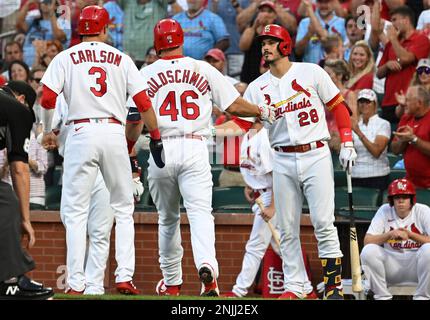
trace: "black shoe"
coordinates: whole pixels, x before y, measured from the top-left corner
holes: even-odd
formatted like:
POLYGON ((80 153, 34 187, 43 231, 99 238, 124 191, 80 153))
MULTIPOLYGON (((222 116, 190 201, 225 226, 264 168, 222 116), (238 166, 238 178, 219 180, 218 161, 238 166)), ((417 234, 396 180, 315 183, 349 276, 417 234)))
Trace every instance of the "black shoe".
POLYGON ((17 282, 10 283, 0 282, 0 300, 44 300, 49 298, 54 295, 53 288, 45 287, 41 284, 34 281, 23 275, 18 278, 17 282))

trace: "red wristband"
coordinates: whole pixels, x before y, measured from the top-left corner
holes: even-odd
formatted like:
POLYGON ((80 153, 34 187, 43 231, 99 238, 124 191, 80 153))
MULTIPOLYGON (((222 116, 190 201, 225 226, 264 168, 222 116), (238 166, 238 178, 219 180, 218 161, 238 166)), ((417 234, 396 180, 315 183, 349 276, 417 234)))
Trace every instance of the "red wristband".
POLYGON ((128 140, 130 139, 126 138, 127 142, 128 153, 130 154, 136 142, 137 141, 128 140))
POLYGON ((350 128, 343 128, 339 129, 339 130, 341 141, 342 143, 347 142, 351 142, 352 140, 352 132, 350 128))
POLYGON ((160 140, 161 138, 161 136, 158 128, 156 129, 155 129, 149 132, 149 133, 151 137, 151 139, 156 140, 160 140))

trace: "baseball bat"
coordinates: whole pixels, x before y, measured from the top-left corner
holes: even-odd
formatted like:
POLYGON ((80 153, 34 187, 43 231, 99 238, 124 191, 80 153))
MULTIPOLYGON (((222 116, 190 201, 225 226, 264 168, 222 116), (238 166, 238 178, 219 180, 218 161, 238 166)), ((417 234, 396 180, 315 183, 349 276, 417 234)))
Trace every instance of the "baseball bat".
POLYGON ((347 182, 348 196, 349 207, 350 227, 350 252, 351 268, 352 284, 352 288, 353 292, 362 292, 362 285, 361 270, 359 253, 357 233, 356 230, 355 222, 353 205, 352 188, 351 175, 348 169, 346 171, 347 182))
MULTIPOLYGON (((267 221, 268 226, 270 230, 276 244, 279 250, 281 250, 279 236, 275 229, 270 221, 267 221)), ((259 207, 262 212, 264 210, 264 206, 262 201, 261 198, 257 198, 255 201, 259 207)))

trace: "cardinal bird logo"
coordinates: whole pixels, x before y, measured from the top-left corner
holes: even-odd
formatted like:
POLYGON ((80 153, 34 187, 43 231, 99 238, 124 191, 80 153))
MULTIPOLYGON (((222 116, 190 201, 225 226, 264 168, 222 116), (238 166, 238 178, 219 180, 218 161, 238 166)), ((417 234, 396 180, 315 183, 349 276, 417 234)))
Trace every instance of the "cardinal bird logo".
POLYGON ((302 92, 303 93, 309 98, 311 97, 311 93, 303 88, 302 86, 297 83, 296 79, 294 79, 291 84, 292 85, 292 89, 298 92, 302 92))
POLYGON ((265 102, 266 104, 270 105, 271 103, 271 99, 270 95, 266 94, 264 94, 265 102))
POLYGON ((415 224, 414 222, 411 226, 411 232, 418 234, 422 234, 419 230, 415 225, 415 224))

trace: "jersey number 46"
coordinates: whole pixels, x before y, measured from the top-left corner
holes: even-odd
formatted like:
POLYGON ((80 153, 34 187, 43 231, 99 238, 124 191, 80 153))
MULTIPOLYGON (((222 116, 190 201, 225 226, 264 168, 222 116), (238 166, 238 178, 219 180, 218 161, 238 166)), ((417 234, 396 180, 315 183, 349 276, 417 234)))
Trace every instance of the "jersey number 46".
POLYGON ((198 94, 192 90, 187 90, 182 93, 179 97, 178 103, 176 99, 176 91, 170 91, 167 95, 159 109, 160 116, 170 116, 171 121, 177 121, 179 112, 177 105, 179 104, 181 111, 182 117, 188 120, 194 120, 198 118, 200 114, 199 106, 195 103, 188 100, 198 99, 198 94))

